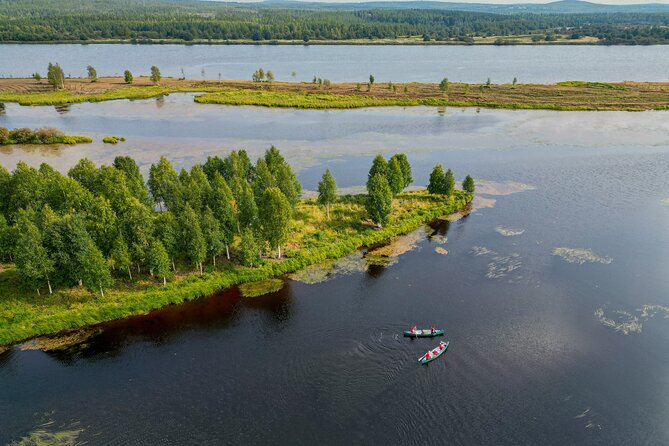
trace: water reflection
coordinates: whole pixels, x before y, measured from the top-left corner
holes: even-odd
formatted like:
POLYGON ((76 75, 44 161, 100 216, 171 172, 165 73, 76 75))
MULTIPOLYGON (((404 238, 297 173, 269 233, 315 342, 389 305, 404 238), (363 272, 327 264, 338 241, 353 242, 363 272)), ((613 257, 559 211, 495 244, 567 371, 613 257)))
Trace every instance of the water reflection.
POLYGON ((60 115, 64 115, 70 112, 71 110, 71 106, 70 104, 67 104, 63 105, 58 105, 54 106, 55 111, 60 115))

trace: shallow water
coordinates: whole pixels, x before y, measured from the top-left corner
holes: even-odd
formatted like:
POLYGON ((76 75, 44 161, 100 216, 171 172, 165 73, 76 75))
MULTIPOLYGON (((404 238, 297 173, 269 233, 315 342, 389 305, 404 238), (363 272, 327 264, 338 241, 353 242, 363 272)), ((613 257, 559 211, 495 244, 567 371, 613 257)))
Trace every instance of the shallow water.
POLYGON ((378 82, 438 82, 446 76, 452 81, 482 83, 489 77, 495 83, 510 83, 515 76, 520 83, 550 83, 567 80, 614 81, 669 81, 668 46, 447 46, 424 46, 272 45, 83 45, 72 44, 52 45, 22 45, 0 44, 0 76, 29 77, 36 71, 44 74, 48 61, 60 63, 67 75, 85 77, 87 64, 93 65, 99 74, 122 76, 125 69, 129 69, 135 74, 147 75, 152 64, 158 66, 164 76, 181 77, 183 72, 188 79, 250 79, 252 73, 260 67, 272 70, 278 80, 310 82, 315 75, 335 82, 348 81, 366 82, 372 73, 378 82))
POLYGON ((0 444, 38 432, 64 432, 90 444, 415 444, 669 444, 669 317, 669 230, 669 208, 663 202, 669 195, 669 123, 663 113, 588 113, 418 108, 369 109, 337 112, 191 106, 187 95, 171 95, 160 107, 153 101, 82 104, 61 115, 51 108, 25 108, 9 105, 0 125, 54 125, 71 133, 124 135, 129 142, 115 146, 92 145, 46 151, 0 148, 0 163, 12 168, 17 159, 46 160, 64 170, 83 154, 108 163, 116 153, 137 155, 145 165, 164 153, 182 167, 242 146, 258 154, 272 142, 301 166, 298 177, 311 190, 327 165, 342 187, 362 185, 374 153, 407 150, 417 184, 424 184, 435 161, 453 168, 459 179, 468 173, 481 181, 481 205, 473 213, 454 222, 442 221, 421 232, 413 248, 385 266, 352 260, 315 285, 289 280, 279 292, 256 298, 242 298, 236 289, 143 316, 110 323, 83 344, 58 352, 24 351, 14 348, 0 356, 0 444), (415 361, 438 341, 402 339, 401 331, 412 325, 445 327, 449 352, 426 367, 415 361))

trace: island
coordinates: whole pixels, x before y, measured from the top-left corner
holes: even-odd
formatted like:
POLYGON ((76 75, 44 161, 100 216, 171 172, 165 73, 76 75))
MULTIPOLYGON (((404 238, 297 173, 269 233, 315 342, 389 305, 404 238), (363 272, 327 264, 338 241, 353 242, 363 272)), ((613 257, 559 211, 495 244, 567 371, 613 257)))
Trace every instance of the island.
MULTIPOLYGON (((209 295, 223 288, 263 281, 348 255, 361 248, 382 245, 440 217, 466 211, 474 195, 474 181, 468 174, 457 189, 453 171, 435 165, 427 190, 407 190, 413 182, 410 163, 404 154, 375 158, 369 173, 366 194, 338 195, 336 180, 328 169, 314 192, 303 191, 292 168, 274 146, 253 164, 244 150, 234 151, 224 158, 210 157, 205 163, 177 173, 165 157, 153 164, 146 182, 133 158, 117 156, 111 166, 97 166, 84 157, 65 176, 44 163, 38 170, 20 162, 11 173, 0 166, 0 271, 0 344, 5 346, 32 337, 79 329, 106 321, 149 312, 154 309, 209 295)), ((247 287, 249 296, 261 294, 276 285, 276 280, 247 287)))
POLYGON ((253 80, 200 81, 160 77, 158 68, 152 77, 134 77, 128 71, 126 77, 77 78, 63 78, 57 89, 40 79, 26 78, 0 79, 0 103, 13 102, 23 105, 56 105, 124 99, 146 99, 172 93, 200 93, 194 99, 197 103, 321 109, 342 109, 385 106, 416 106, 471 107, 519 109, 630 111, 669 110, 669 82, 623 82, 617 83, 566 81, 553 84, 523 84, 515 80, 507 84, 472 84, 451 82, 445 78, 438 83, 375 83, 373 76, 360 82, 333 83, 326 79, 314 78, 312 82, 279 82, 267 76, 272 70, 262 71, 263 77, 253 74, 253 80))
POLYGON ((43 145, 63 144, 70 145, 85 143, 92 143, 91 137, 72 135, 67 135, 57 129, 45 127, 33 130, 29 128, 18 128, 10 130, 0 126, 0 145, 22 144, 43 145))

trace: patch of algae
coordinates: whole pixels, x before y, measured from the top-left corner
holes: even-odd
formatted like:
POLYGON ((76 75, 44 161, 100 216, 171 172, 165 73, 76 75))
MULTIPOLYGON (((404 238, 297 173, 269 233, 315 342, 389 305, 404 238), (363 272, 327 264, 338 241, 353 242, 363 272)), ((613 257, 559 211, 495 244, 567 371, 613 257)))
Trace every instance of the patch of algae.
POLYGON ((633 333, 642 333, 643 324, 657 315, 663 315, 663 319, 669 319, 669 308, 661 305, 644 305, 635 311, 636 315, 626 311, 620 310, 613 311, 611 315, 607 316, 603 307, 596 309, 594 314, 597 321, 603 325, 611 328, 626 335, 633 333))
POLYGON ((101 332, 101 330, 91 329, 84 329, 56 336, 45 336, 32 339, 22 343, 17 347, 22 350, 36 350, 49 351, 62 350, 72 346, 81 344, 93 336, 101 332))
POLYGON ((510 228, 501 226, 497 226, 495 229, 496 232, 506 237, 510 237, 522 235, 525 231, 526 230, 522 229, 510 228))
POLYGON ((243 284, 239 285, 240 291, 243 297, 256 297, 271 293, 278 291, 283 288, 284 284, 283 280, 275 278, 265 280, 243 284))
POLYGON ((71 425, 64 429, 60 430, 54 430, 54 421, 47 421, 39 426, 33 431, 18 440, 8 443, 8 446, 73 446, 82 444, 79 439, 83 429, 79 428, 75 428, 71 425))
POLYGON ((449 251, 441 247, 436 247, 435 250, 438 254, 445 255, 447 255, 449 251))
POLYGON ((598 255, 590 249, 577 248, 560 247, 553 249, 553 254, 558 256, 570 263, 583 264, 587 262, 595 263, 608 264, 612 263, 613 259, 610 257, 598 255))

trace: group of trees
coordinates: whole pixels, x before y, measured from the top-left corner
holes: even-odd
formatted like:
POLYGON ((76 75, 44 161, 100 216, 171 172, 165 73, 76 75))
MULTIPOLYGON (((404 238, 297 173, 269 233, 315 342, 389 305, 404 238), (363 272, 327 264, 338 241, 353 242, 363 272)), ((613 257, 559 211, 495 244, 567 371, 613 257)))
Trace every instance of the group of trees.
POLYGON ((52 85, 56 89, 63 89, 64 87, 65 76, 63 71, 59 64, 55 64, 49 63, 47 71, 47 79, 50 85, 52 85))
POLYGON ((233 152, 225 158, 211 157, 205 163, 177 173, 166 158, 151 166, 147 186, 137 164, 131 157, 117 157, 112 165, 97 167, 88 159, 81 159, 65 176, 43 163, 38 170, 20 162, 11 174, 0 166, 0 260, 13 260, 26 285, 36 290, 58 286, 69 287, 79 285, 101 293, 112 284, 113 276, 133 278, 133 273, 147 273, 164 283, 174 274, 177 265, 191 265, 202 274, 204 263, 210 261, 214 267, 218 256, 231 257, 231 247, 236 237, 242 239, 235 253, 241 264, 256 265, 262 253, 276 252, 281 258, 281 247, 286 241, 293 211, 301 193, 301 187, 293 171, 276 148, 272 147, 253 165, 245 151, 233 152))
MULTIPOLYGON (((0 165, 0 260, 14 261, 25 285, 39 292, 46 288, 51 293, 55 287, 83 286, 90 291, 102 293, 112 285, 115 276, 132 280, 143 274, 165 283, 179 268, 203 274, 205 262, 216 268, 217 257, 225 256, 247 266, 258 266, 262 255, 282 257, 282 248, 288 239, 295 208, 301 195, 301 187, 294 172, 278 150, 273 146, 253 164, 244 150, 234 151, 224 158, 210 156, 205 163, 177 172, 165 157, 150 166, 147 183, 134 159, 126 156, 116 157, 112 165, 98 167, 84 157, 64 175, 44 163, 36 170, 21 161, 11 173, 0 165)), ((395 154, 388 160, 378 155, 369 170, 365 203, 369 218, 380 226, 388 224, 393 198, 413 182, 411 166, 405 154, 395 154)), ((330 220, 330 205, 337 201, 337 183, 330 171, 326 170, 318 186, 318 203, 324 206, 330 220)), ((451 195, 454 185, 452 171, 445 173, 439 164, 430 178, 429 193, 451 195)), ((467 175, 462 188, 473 193, 474 181, 467 175)))
POLYGON ((354 10, 343 8, 336 10, 315 9, 312 5, 301 8, 280 8, 275 6, 209 3, 188 1, 152 0, 136 4, 121 0, 62 0, 56 3, 44 0, 0 1, 0 41, 85 41, 99 39, 133 39, 140 41, 151 39, 212 40, 228 40, 249 39, 254 41, 284 39, 309 41, 327 39, 333 40, 394 38, 405 36, 423 36, 424 41, 454 39, 467 42, 478 36, 508 36, 534 34, 545 37, 556 33, 599 37, 605 43, 660 43, 669 41, 669 13, 601 13, 547 14, 517 13, 501 14, 431 9, 374 9, 354 10))
POLYGON ((392 200, 394 196, 398 194, 413 182, 411 166, 405 154, 395 154, 387 161, 382 155, 377 155, 374 159, 368 175, 366 209, 371 220, 381 226, 388 222, 392 209, 392 200))
POLYGON ((259 69, 255 71, 252 75, 252 80, 255 82, 261 82, 265 81, 269 83, 272 83, 275 79, 273 72, 270 70, 265 71, 263 68, 259 68, 259 69))
MULTIPOLYGON (((453 193, 455 189, 455 179, 452 170, 449 168, 445 173, 441 164, 436 164, 430 175, 427 189, 429 193, 433 194, 444 195, 450 197, 453 193)), ((467 175, 462 184, 462 189, 467 192, 473 194, 475 190, 475 186, 473 178, 469 175, 467 175)))
MULTIPOLYGON (((49 63, 47 70, 47 77, 48 83, 58 90, 64 88, 65 76, 64 72, 58 63, 49 63)), ((150 69, 150 79, 154 85, 159 85, 162 77, 159 67, 153 66, 150 69)), ((97 82, 98 78, 96 69, 92 66, 88 64, 87 69, 87 77, 93 82, 97 82)), ((124 82, 131 85, 134 81, 134 77, 130 70, 124 70, 124 82)), ((31 76, 40 83, 42 77, 39 73, 35 73, 31 76)), ((268 81, 270 73, 272 72, 268 72, 268 81)))

